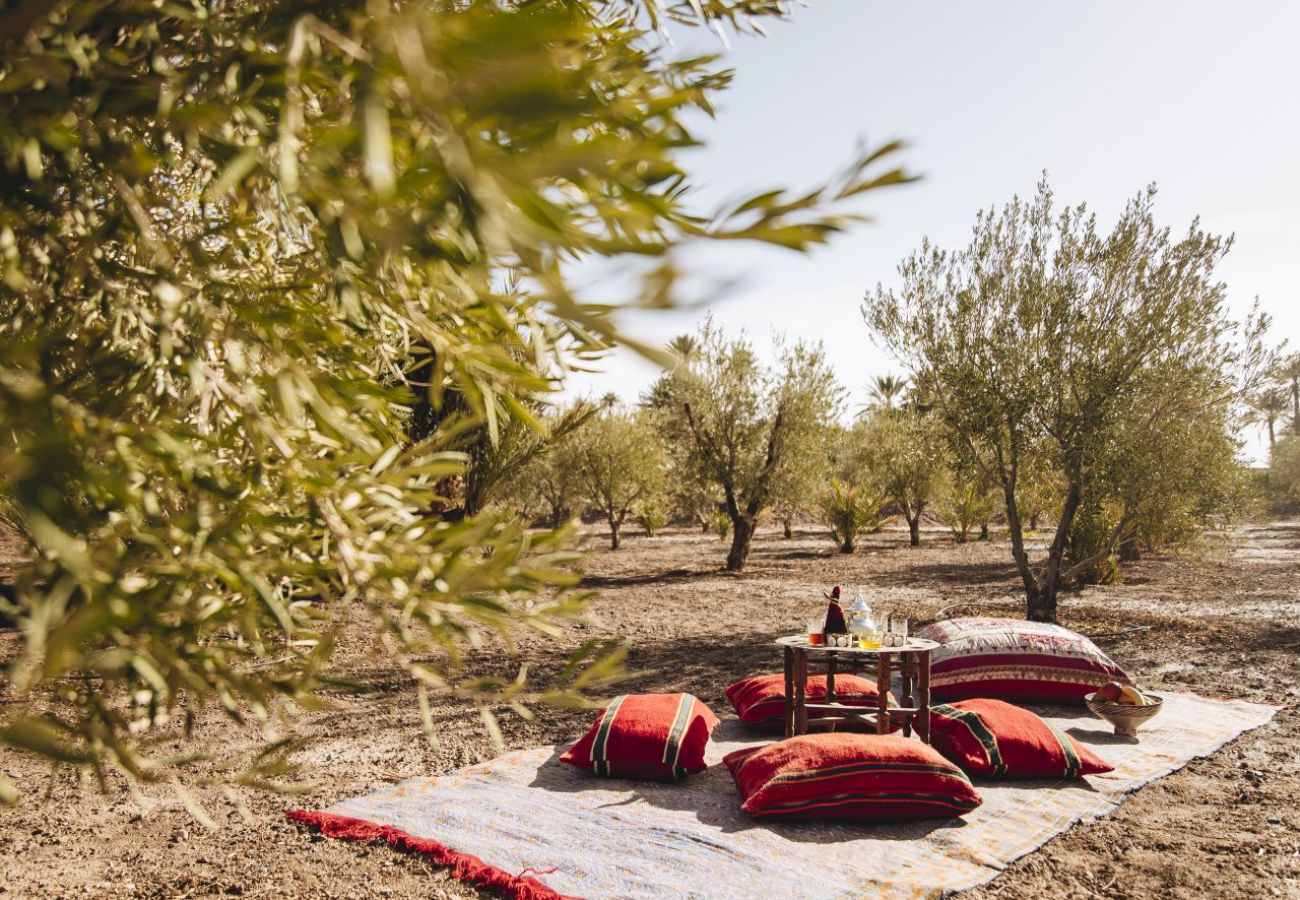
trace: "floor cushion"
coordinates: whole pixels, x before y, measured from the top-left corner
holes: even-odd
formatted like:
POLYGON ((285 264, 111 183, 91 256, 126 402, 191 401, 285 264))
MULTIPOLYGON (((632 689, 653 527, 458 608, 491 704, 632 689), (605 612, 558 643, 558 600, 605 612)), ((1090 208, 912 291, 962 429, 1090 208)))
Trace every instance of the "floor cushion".
POLYGON ((946 701, 981 698, 1082 704, 1084 696, 1109 681, 1130 682, 1129 676, 1088 638, 1057 625, 1004 618, 962 618, 939 621, 922 629, 917 636, 938 642, 941 646, 931 653, 931 699, 946 701))
MULTIPOLYGON (((785 686, 783 674, 748 677, 726 688, 725 695, 742 722, 766 730, 783 731, 785 712, 785 686)), ((836 674, 836 701, 847 706, 872 707, 878 703, 879 695, 875 681, 861 676, 836 674)), ((826 675, 808 675, 805 693, 806 699, 820 699, 826 696, 826 675)))
POLYGON ((895 821, 959 816, 979 806, 982 800, 963 771, 922 742, 898 736, 845 733, 823 733, 795 737, 761 747, 738 750, 723 758, 743 799, 742 811, 755 818, 814 819, 839 819, 859 821, 895 821))
POLYGON ((625 695, 617 697, 601 712, 590 730, 560 757, 561 761, 601 776, 643 780, 676 781, 707 768, 703 755, 711 733, 719 720, 711 710, 690 693, 625 695))
POLYGON ((1113 771, 1113 767, 1074 739, 1032 712, 997 699, 973 699, 932 706, 930 724, 932 746, 946 758, 971 775, 992 778, 1074 778, 1113 771))

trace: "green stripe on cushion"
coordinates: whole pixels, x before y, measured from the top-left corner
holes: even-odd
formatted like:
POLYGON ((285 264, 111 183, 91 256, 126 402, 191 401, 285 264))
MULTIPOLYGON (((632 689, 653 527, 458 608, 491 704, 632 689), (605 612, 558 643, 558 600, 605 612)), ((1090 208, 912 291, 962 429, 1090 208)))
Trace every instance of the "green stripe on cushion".
POLYGON ((942 704, 931 708, 932 715, 937 714, 942 718, 963 725, 982 748, 992 771, 992 777, 999 778, 1005 775, 1008 768, 1004 761, 999 749, 996 737, 987 727, 978 714, 967 710, 960 710, 946 704, 942 704))
POLYGON ((621 706, 626 699, 628 695, 622 695, 615 698, 607 707, 603 713, 600 726, 591 748, 591 760, 593 764, 593 770, 598 774, 609 775, 609 765, 607 757, 608 741, 612 728, 613 723, 621 706))
POLYGON ((869 804, 873 803, 890 804, 902 802, 931 804, 949 809, 969 811, 980 805, 978 801, 965 801, 941 794, 901 793, 851 793, 829 796, 765 804, 762 813, 778 810, 789 812, 808 810, 856 803, 869 804))
POLYGON ((1081 767, 1080 759, 1070 739, 1055 726, 1044 720, 1044 723, 1055 738, 1062 751, 1065 762, 1064 778, 1070 779, 1078 777, 1081 767))
POLYGON ((664 753, 661 761, 675 769, 681 768, 678 763, 681 750, 681 741, 685 734, 692 715, 695 699, 691 694, 683 693, 680 697, 678 709, 665 741, 664 753))
POLYGON ((922 763, 878 762, 857 762, 829 768, 803 770, 777 775, 768 783, 806 782, 863 773, 882 772, 931 774, 952 778, 969 783, 968 779, 964 773, 954 767, 922 763))

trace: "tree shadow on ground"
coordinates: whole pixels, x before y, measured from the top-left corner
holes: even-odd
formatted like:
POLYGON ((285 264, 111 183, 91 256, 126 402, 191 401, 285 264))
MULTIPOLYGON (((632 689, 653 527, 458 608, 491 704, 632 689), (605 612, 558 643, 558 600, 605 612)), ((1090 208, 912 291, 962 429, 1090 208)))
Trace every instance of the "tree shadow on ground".
POLYGON ((879 573, 877 577, 881 582, 891 582, 904 585, 921 585, 948 584, 960 586, 980 586, 1007 582, 1009 587, 1015 587, 1021 584, 1019 573, 1013 563, 999 562, 969 562, 958 564, 914 564, 901 571, 879 573))
POLYGON ((712 568, 680 568, 662 572, 653 572, 622 576, 604 576, 588 575, 583 577, 578 586, 584 588, 604 588, 633 586, 660 583, 669 583, 711 578, 728 575, 720 565, 712 568))

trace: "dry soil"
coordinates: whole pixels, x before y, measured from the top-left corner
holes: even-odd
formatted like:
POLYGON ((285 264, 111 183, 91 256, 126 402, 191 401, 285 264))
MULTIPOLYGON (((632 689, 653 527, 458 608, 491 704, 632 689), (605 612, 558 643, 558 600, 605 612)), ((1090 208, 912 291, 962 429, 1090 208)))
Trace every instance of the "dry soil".
MULTIPOLYGON (((1274 521, 1245 528, 1232 543, 1195 557, 1154 556, 1132 566, 1120 584, 1063 596, 1061 623, 1098 638, 1098 642, 1147 687, 1284 703, 1274 722, 1142 790, 1101 821, 1075 827, 964 898, 1300 898, 1300 718, 1293 707, 1300 692, 1300 521, 1274 521)), ((199 786, 193 791, 219 826, 212 831, 197 822, 167 785, 148 786, 142 805, 117 787, 106 796, 71 772, 53 773, 32 759, 0 749, 0 768, 27 791, 20 807, 0 810, 0 897, 477 897, 431 864, 386 848, 325 840, 284 820, 286 808, 317 807, 411 776, 445 772, 497 754, 471 706, 446 698, 434 708, 438 746, 426 741, 411 683, 357 634, 344 634, 340 666, 362 689, 335 699, 335 709, 302 716, 299 731, 311 738, 297 796, 199 786)), ((1005 539, 957 545, 941 530, 926 531, 921 548, 907 548, 902 530, 873 535, 852 557, 838 554, 824 537, 809 529, 787 540, 774 531, 760 531, 747 572, 734 577, 719 571, 726 549, 716 539, 686 529, 650 537, 631 534, 617 553, 606 550, 599 534, 588 537, 587 582, 599 591, 588 622, 555 641, 532 641, 521 649, 535 676, 555 671, 575 646, 590 637, 621 637, 630 647, 631 690, 690 691, 721 711, 723 687, 738 677, 778 668, 770 637, 793 631, 824 607, 820 592, 833 583, 866 587, 876 606, 923 621, 947 612, 1015 612, 1017 580, 1005 539)), ((201 723, 197 745, 212 757, 190 772, 191 782, 215 778, 265 740, 265 734, 213 714, 201 723)), ((504 738, 509 749, 572 740, 589 724, 590 712, 547 711, 531 723, 503 713, 504 738)), ((0 667, 13 657, 17 635, 0 630, 0 667)), ((0 718, 17 706, 0 681, 0 718)), ((501 670, 497 660, 475 660, 475 669, 501 670)), ((7 563, 0 540, 0 580, 7 563)))

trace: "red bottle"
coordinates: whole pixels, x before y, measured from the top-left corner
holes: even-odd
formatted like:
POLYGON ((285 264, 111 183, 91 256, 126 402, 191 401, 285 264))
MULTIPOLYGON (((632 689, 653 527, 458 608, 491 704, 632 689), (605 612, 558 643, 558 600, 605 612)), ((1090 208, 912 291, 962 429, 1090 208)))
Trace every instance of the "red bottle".
POLYGON ((835 586, 828 596, 829 601, 824 626, 824 633, 828 635, 835 634, 847 634, 848 630, 843 610, 840 603, 841 591, 840 586, 835 586))

